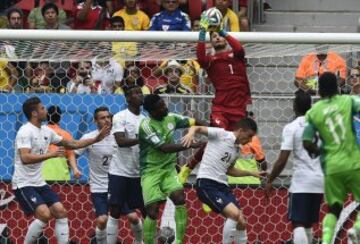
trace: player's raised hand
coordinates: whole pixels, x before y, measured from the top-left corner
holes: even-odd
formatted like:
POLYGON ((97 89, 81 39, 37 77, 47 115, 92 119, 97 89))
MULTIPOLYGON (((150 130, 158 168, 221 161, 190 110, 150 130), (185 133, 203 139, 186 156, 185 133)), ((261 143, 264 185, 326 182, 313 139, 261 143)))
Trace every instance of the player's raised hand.
POLYGON ((195 131, 194 127, 190 127, 190 128, 185 136, 183 136, 181 140, 181 144, 185 147, 188 148, 192 147, 192 144, 196 143, 194 136, 195 136, 195 131))
POLYGON ((205 31, 205 32, 207 31, 210 24, 210 20, 209 19, 205 14, 202 14, 200 21, 200 31, 205 31))
POLYGON ((199 148, 205 145, 207 142, 201 141, 200 142, 194 141, 191 145, 190 147, 193 148, 199 148))
POLYGON ((96 138, 97 143, 98 142, 102 140, 107 136, 110 134, 111 129, 111 125, 105 125, 100 131, 96 138))

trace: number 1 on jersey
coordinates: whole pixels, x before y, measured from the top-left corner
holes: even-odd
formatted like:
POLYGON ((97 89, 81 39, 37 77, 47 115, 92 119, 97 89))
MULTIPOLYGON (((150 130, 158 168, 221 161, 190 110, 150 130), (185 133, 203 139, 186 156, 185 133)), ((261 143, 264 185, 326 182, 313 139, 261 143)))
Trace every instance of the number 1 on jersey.
POLYGON ((228 64, 230 70, 230 74, 234 74, 233 68, 232 64, 228 64))

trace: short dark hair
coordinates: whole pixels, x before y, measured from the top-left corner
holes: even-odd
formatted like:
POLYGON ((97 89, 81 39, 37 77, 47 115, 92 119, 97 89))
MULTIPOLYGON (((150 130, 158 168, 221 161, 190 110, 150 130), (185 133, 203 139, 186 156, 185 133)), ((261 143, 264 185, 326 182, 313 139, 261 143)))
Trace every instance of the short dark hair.
POLYGON ((30 121, 32 112, 36 110, 39 103, 40 105, 41 101, 39 97, 32 97, 28 99, 23 103, 22 109, 25 116, 30 121))
POLYGON ((249 129, 255 132, 256 134, 258 129, 256 122, 252 119, 248 117, 246 118, 244 118, 237 122, 236 127, 237 128, 245 129, 247 130, 249 129))
POLYGON ((101 112, 107 111, 105 112, 110 112, 108 107, 104 106, 100 106, 102 107, 99 107, 94 110, 94 114, 93 115, 95 120, 96 118, 98 113, 101 112))
POLYGON ((44 17, 46 11, 50 9, 54 9, 58 16, 59 14, 59 10, 56 4, 54 3, 48 2, 50 3, 46 3, 41 9, 42 16, 44 17))
POLYGON ((296 111, 297 112, 302 115, 305 115, 307 111, 311 108, 312 100, 311 96, 309 93, 302 90, 298 90, 295 94, 294 104, 294 108, 296 111))
POLYGON ((146 96, 145 95, 144 102, 143 106, 146 111, 150 112, 156 109, 157 108, 157 104, 162 98, 157 94, 150 94, 146 96))
POLYGON ((141 88, 141 87, 135 84, 131 84, 133 85, 126 85, 122 87, 122 88, 124 92, 125 97, 126 97, 131 94, 131 90, 135 88, 141 88))
POLYGON ((48 111, 47 120, 50 124, 57 124, 59 123, 61 119, 62 111, 59 106, 53 105, 47 108, 48 111))
POLYGON ((13 7, 14 8, 10 8, 7 12, 7 19, 10 20, 11 15, 16 12, 17 13, 21 16, 22 19, 23 17, 23 11, 21 9, 13 7))
POLYGON ((125 23, 124 19, 120 16, 114 16, 110 18, 110 24, 113 25, 114 23, 121 22, 125 28, 125 23))
POLYGON ((330 72, 324 72, 319 78, 319 82, 318 80, 319 86, 319 93, 321 97, 330 97, 339 93, 338 84, 336 75, 330 72))

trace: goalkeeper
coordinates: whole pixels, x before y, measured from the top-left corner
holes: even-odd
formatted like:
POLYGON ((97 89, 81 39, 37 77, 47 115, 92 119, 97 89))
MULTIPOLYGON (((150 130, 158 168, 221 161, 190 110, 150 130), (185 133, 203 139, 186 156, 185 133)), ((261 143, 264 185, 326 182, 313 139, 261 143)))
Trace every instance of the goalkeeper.
MULTIPOLYGON (((206 34, 209 29, 214 29, 213 25, 207 16, 202 15, 200 25, 199 40, 197 46, 197 55, 198 61, 203 69, 205 69, 215 89, 215 97, 212 101, 212 106, 210 118, 210 126, 215 127, 220 127, 226 130, 233 130, 237 122, 241 119, 246 117, 246 111, 247 105, 251 103, 251 97, 249 83, 246 72, 246 65, 245 52, 243 47, 237 40, 222 29, 221 25, 216 27, 214 31, 210 31, 210 39, 212 47, 215 51, 215 55, 206 55, 206 51, 205 42, 206 34), (227 47, 229 43, 231 49, 227 47)), ((193 159, 186 165, 182 167, 179 176, 181 182, 185 183, 192 169, 201 161, 204 150, 202 146, 196 153, 193 159)))

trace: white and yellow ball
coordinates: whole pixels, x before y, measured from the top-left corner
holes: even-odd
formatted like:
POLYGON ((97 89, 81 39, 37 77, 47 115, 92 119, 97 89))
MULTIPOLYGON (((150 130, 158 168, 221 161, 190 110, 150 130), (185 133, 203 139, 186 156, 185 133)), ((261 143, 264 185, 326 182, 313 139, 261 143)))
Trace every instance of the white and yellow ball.
POLYGON ((215 8, 217 7, 213 7, 209 9, 208 9, 203 12, 203 16, 204 15, 208 18, 209 22, 209 31, 213 30, 219 27, 222 23, 223 16, 219 9, 215 8))

